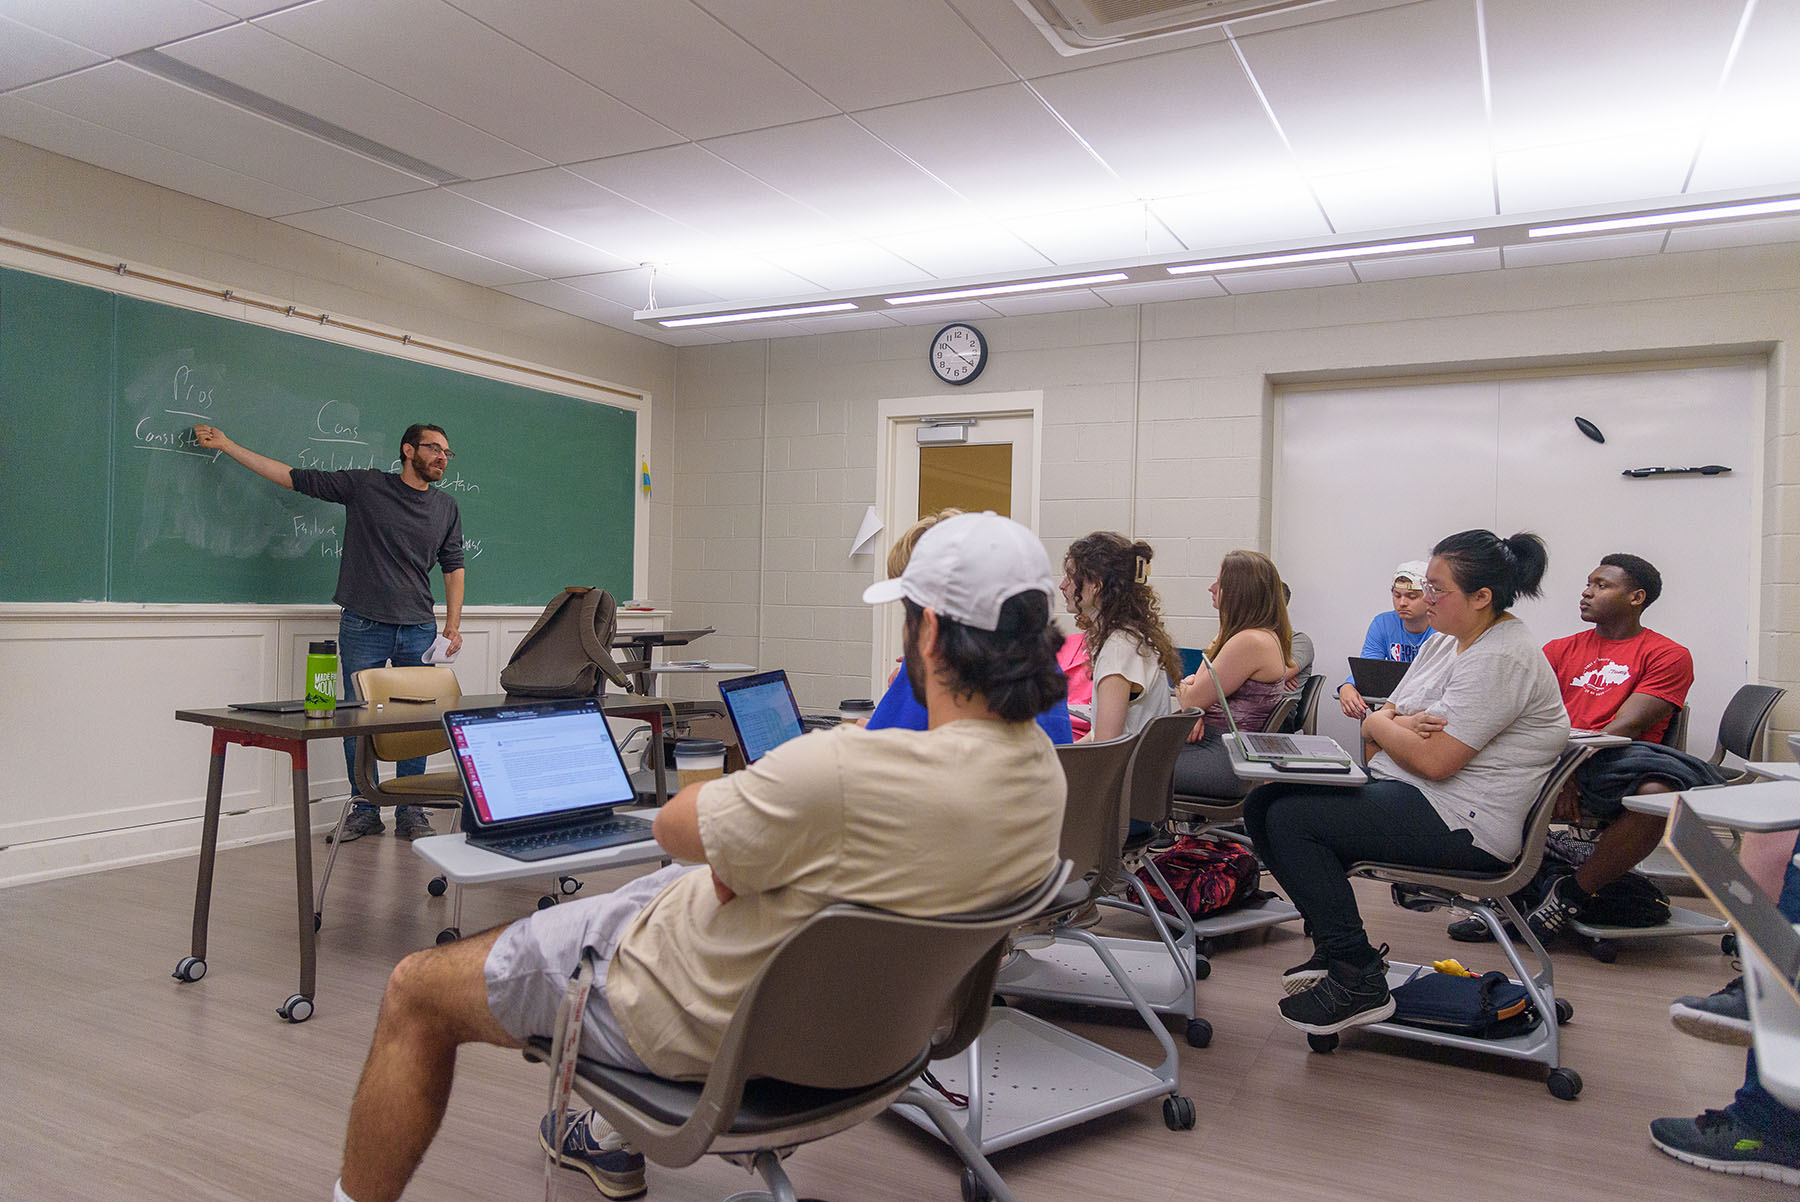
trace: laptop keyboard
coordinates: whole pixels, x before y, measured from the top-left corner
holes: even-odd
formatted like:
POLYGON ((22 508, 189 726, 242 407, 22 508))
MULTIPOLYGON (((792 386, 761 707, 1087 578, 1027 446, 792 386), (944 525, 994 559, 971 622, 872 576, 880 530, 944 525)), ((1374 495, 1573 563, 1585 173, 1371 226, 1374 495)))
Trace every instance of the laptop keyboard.
POLYGON ((1264 756, 1299 756, 1303 754, 1300 746, 1291 735, 1283 734, 1254 732, 1240 734, 1240 738, 1246 748, 1254 754, 1264 756))
POLYGON ((615 815, 576 827, 566 827, 551 831, 529 833, 488 840, 472 841, 489 850, 517 859, 530 861, 645 840, 650 837, 652 822, 633 815, 615 815))

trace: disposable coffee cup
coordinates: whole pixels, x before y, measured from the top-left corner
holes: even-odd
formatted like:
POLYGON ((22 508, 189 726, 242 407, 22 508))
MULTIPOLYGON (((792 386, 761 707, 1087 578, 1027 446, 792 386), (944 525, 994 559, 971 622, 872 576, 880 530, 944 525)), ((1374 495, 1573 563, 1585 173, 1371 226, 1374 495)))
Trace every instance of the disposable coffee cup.
POLYGON ((726 747, 721 740, 698 738, 681 740, 674 748, 675 765, 680 786, 684 787, 721 777, 724 773, 726 747))
POLYGON ((852 698, 839 701, 840 722, 864 725, 874 712, 876 704, 871 698, 852 698))

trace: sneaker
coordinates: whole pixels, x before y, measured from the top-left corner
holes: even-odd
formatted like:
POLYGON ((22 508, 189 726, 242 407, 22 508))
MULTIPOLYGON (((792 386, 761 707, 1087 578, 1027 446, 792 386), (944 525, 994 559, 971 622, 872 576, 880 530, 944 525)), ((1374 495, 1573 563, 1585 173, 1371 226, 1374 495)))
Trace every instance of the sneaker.
MULTIPOLYGON (((1449 937, 1455 941, 1471 943, 1490 943, 1494 941, 1491 931, 1479 916, 1471 916, 1449 923, 1446 930, 1449 937)), ((1502 919, 1502 925, 1508 937, 1516 941, 1518 937, 1517 932, 1510 920, 1502 919)))
POLYGON ((1650 1123, 1651 1142, 1660 1150, 1686 1163, 1717 1172, 1762 1178, 1788 1185, 1800 1185, 1800 1150, 1781 1151, 1770 1147, 1728 1111, 1708 1110, 1696 1118, 1659 1118, 1650 1123))
POLYGON ((1685 1033, 1705 1040, 1737 1046, 1750 1046, 1752 1041, 1747 999, 1744 980, 1741 975, 1713 994, 1706 996, 1687 996, 1679 998, 1670 1006, 1670 1018, 1674 1026, 1685 1033))
MULTIPOLYGON (((603 1196, 616 1202, 642 1197, 647 1192, 644 1156, 630 1148, 618 1133, 608 1130, 591 1111, 570 1110, 562 1148, 562 1167, 586 1174, 603 1196)), ((553 1154, 555 1115, 545 1115, 540 1124, 540 1144, 547 1153, 553 1154)))
POLYGON ((1587 897, 1576 884, 1574 876, 1570 874, 1557 878, 1542 901, 1525 916, 1532 932, 1542 944, 1547 946, 1578 916, 1587 897))
MULTIPOLYGON (((380 835, 386 830, 378 810, 373 807, 360 806, 352 810, 335 833, 335 838, 338 843, 346 843, 354 841, 366 835, 380 835)), ((331 842, 334 836, 328 833, 326 842, 331 842)))
POLYGON ((1379 1022, 1392 1016, 1396 1008, 1386 982, 1385 944, 1373 960, 1362 967, 1338 960, 1331 961, 1326 975, 1309 989, 1281 1001, 1278 1007, 1284 1020, 1290 1025, 1312 1034, 1333 1034, 1349 1027, 1379 1022))
POLYGON ((409 841, 417 838, 430 836, 435 833, 428 818, 422 810, 408 808, 397 810, 395 818, 395 833, 397 838, 409 841))
POLYGON ((1328 975, 1329 963, 1324 953, 1316 949, 1313 955, 1304 963, 1288 969, 1282 974, 1281 981, 1285 995, 1292 996, 1302 993, 1311 988, 1328 975))

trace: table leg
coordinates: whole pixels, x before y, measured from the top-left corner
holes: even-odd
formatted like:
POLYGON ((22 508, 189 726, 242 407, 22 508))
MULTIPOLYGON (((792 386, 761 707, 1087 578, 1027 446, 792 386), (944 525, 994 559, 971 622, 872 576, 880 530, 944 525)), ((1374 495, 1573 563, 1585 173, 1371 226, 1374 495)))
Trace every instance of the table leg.
POLYGON ((649 716, 651 727, 651 749, 654 767, 655 793, 657 807, 667 804, 668 796, 666 774, 665 746, 663 732, 663 715, 658 709, 649 716))
POLYGON ((296 890, 300 962, 299 989, 277 1010, 280 1016, 293 1023, 306 1021, 313 1013, 313 998, 316 982, 316 917, 314 911, 309 789, 306 745, 300 742, 289 750, 293 766, 292 773, 296 890))
POLYGON ((209 916, 222 798, 222 786, 228 737, 216 729, 213 734, 193 911, 190 954, 179 961, 173 976, 184 983, 198 981, 204 976, 209 916))

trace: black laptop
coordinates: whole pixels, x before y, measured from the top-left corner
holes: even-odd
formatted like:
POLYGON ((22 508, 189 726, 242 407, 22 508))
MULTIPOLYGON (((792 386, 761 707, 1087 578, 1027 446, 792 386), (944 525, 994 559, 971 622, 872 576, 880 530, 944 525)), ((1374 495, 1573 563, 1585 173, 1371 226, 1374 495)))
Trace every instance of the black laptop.
MULTIPOLYGON (((307 709, 307 702, 303 699, 288 699, 284 700, 228 703, 228 708, 242 711, 265 712, 283 714, 299 713, 307 709)), ((365 707, 366 701, 359 699, 336 699, 334 708, 338 710, 355 709, 365 707)))
POLYGON ((722 681, 719 686, 722 698, 746 762, 754 763, 775 747, 803 733, 805 725, 790 684, 782 669, 722 681))
POLYGON ((1349 663, 1353 682, 1358 692, 1366 699, 1385 699, 1392 696, 1410 667, 1410 662, 1356 657, 1351 657, 1349 663))
POLYGON ((443 722, 465 790, 461 824, 470 844, 525 862, 651 839, 651 823, 640 817, 614 813, 615 807, 635 801, 635 793, 597 698, 586 698, 447 711, 443 722))

